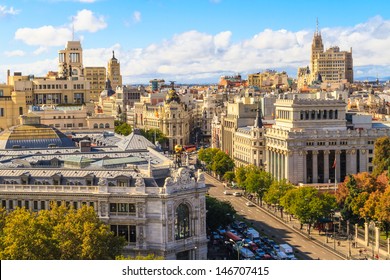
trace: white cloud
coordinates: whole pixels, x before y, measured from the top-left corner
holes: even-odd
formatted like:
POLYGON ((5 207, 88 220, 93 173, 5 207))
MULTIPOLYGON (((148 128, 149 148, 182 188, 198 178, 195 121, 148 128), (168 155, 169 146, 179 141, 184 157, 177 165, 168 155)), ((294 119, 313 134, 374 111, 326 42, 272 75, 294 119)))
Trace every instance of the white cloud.
POLYGON ((76 16, 74 18, 74 23, 73 21, 75 31, 84 31, 95 32, 99 30, 103 29, 107 27, 107 24, 103 16, 96 16, 92 11, 85 9, 84 9, 80 11, 79 10, 76 16))
POLYGON ((3 53, 8 57, 14 57, 18 56, 20 57, 25 56, 26 53, 24 51, 20 50, 15 50, 11 51, 7 51, 3 53))
MULTIPOLYGON (((142 48, 130 49, 125 49, 120 44, 116 44, 109 48, 84 49, 84 66, 106 66, 108 61, 112 56, 112 50, 115 50, 115 55, 121 63, 121 72, 126 83, 135 83, 146 82, 152 78, 174 79, 180 82, 188 82, 205 80, 217 82, 220 75, 240 73, 245 77, 249 73, 261 71, 268 69, 286 70, 290 76, 296 77, 298 67, 307 66, 310 62, 310 56, 311 46, 314 30, 301 30, 297 31, 264 29, 258 32, 251 37, 237 42, 233 40, 234 36, 231 31, 225 31, 215 34, 204 33, 194 30, 174 35, 170 38, 149 45, 142 48)), ((353 54, 355 77, 377 76, 381 77, 390 76, 390 35, 390 20, 385 20, 380 17, 374 17, 363 23, 350 27, 323 28, 321 31, 324 44, 326 48, 335 45, 339 45, 342 51, 353 48, 353 54)), ((34 34, 30 34, 26 42, 33 43, 32 38, 39 37, 34 34)), ((55 40, 57 34, 53 34, 54 39, 48 35, 47 44, 55 40)), ((62 41, 61 46, 71 37, 71 33, 68 29, 68 38, 62 41)))
POLYGON ((7 6, 0 5, 0 16, 15 15, 19 14, 20 10, 16 10, 12 7, 7 8, 7 6))
POLYGON ((133 14, 133 22, 136 23, 140 22, 141 20, 141 12, 137 11, 134 11, 133 14))
POLYGON ((93 3, 97 1, 95 0, 77 0, 78 2, 85 3, 93 3))
POLYGON ((72 32, 69 28, 61 27, 55 27, 48 25, 49 26, 44 26, 37 28, 22 28, 18 29, 15 33, 15 39, 23 41, 25 44, 35 46, 61 46, 65 45, 67 41, 71 40, 72 36, 72 32))
POLYGON ((44 46, 40 46, 39 48, 32 52, 34 53, 32 54, 39 55, 43 53, 48 52, 49 49, 48 48, 44 46))

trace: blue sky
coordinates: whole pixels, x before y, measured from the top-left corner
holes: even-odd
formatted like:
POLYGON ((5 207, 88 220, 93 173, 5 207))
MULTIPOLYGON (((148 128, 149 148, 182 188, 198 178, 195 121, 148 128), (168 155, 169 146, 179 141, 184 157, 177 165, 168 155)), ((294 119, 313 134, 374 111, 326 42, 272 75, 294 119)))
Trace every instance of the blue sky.
POLYGON ((65 42, 72 39, 72 21, 76 40, 81 40, 84 51, 84 66, 106 66, 113 49, 120 62, 124 82, 133 84, 146 82, 152 78, 173 79, 181 83, 202 82, 217 82, 220 75, 240 73, 245 77, 249 73, 258 72, 267 69, 286 70, 290 76, 296 77, 297 67, 309 65, 310 48, 317 16, 326 49, 337 44, 343 50, 353 49, 355 77, 362 78, 373 76, 390 77, 390 5, 388 1, 309 1, 205 0, 110 0, 23 0, 18 1, 0 1, 0 40, 0 82, 5 81, 6 70, 41 76, 50 70, 57 71, 57 52, 65 46, 65 42))

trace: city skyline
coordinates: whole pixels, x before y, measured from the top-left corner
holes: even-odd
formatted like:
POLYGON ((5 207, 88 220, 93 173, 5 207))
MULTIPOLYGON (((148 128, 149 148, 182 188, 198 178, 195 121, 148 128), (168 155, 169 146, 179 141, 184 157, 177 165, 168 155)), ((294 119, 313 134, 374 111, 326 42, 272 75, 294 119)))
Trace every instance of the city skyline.
POLYGON ((390 76, 390 51, 386 47, 390 42, 390 22, 387 2, 378 1, 374 4, 366 3, 352 6, 353 2, 347 1, 340 2, 330 1, 325 4, 302 1, 279 1, 277 8, 271 2, 214 0, 192 1, 137 1, 73 0, 40 0, 36 1, 0 1, 0 23, 6 25, 0 37, 4 43, 0 47, 2 62, 0 66, 0 82, 5 82, 7 69, 43 77, 49 70, 57 70, 57 53, 70 40, 81 40, 84 56, 84 66, 106 66, 113 50, 120 63, 124 83, 144 83, 153 78, 173 79, 181 83, 217 82, 219 76, 240 73, 245 79, 247 74, 270 69, 283 70, 295 78, 298 67, 309 65, 311 44, 316 25, 317 16, 325 48, 337 45, 343 50, 349 50, 352 46, 355 78, 376 77, 382 78, 390 76))

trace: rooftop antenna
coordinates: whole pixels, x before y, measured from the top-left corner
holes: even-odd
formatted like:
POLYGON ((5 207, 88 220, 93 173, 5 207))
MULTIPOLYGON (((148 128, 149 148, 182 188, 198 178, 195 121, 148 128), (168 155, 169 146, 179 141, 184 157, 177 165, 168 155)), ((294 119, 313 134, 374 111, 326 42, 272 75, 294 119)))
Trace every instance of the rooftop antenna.
POLYGON ((74 41, 74 17, 72 17, 72 41, 74 41))

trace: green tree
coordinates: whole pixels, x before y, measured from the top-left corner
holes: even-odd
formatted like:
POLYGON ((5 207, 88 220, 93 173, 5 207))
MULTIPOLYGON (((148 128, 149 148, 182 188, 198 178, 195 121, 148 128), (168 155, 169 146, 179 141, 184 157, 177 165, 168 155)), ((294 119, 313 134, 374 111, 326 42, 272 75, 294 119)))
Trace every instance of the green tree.
POLYGON ((245 182, 247 174, 247 168, 246 168, 242 166, 235 169, 235 178, 237 183, 240 187, 244 187, 245 189, 245 182))
POLYGON ((250 193, 255 193, 257 197, 260 201, 260 205, 262 205, 263 195, 267 192, 271 185, 273 181, 273 179, 270 173, 266 172, 261 169, 257 167, 251 166, 247 167, 249 169, 246 174, 245 187, 246 191, 250 193))
POLYGON ((213 171, 220 176, 223 176, 226 172, 231 171, 232 171, 234 167, 234 163, 232 159, 224 152, 219 150, 215 155, 212 160, 211 169, 213 171))
POLYGON ((211 229, 212 231, 216 230, 220 226, 225 227, 233 221, 233 216, 237 213, 233 207, 230 202, 225 201, 221 201, 213 197, 206 196, 206 209, 207 211, 206 216, 206 220, 207 228, 211 229))
POLYGON ((66 206, 58 206, 51 204, 51 210, 42 210, 37 213, 32 212, 23 208, 19 208, 10 213, 6 216, 2 234, 0 237, 0 259, 16 259, 20 260, 35 259, 70 259, 74 260, 83 259, 114 259, 121 251, 124 245, 123 238, 115 237, 106 224, 99 220, 93 208, 85 206, 77 210, 67 208, 66 206))
POLYGON ((128 124, 124 122, 118 122, 119 125, 115 126, 115 130, 114 128, 115 133, 120 134, 124 136, 128 136, 132 131, 132 127, 128 124))
POLYGON ((154 254, 149 254, 145 256, 139 255, 135 256, 137 257, 132 257, 128 256, 126 257, 122 255, 116 257, 116 260, 163 260, 165 259, 161 256, 158 256, 154 254))
POLYGON ((223 179, 228 182, 229 182, 229 183, 234 181, 235 179, 235 173, 232 171, 228 171, 223 175, 223 179))
POLYGON ((265 193, 264 197, 264 201, 269 204, 279 204, 281 199, 289 190, 294 188, 294 186, 285 179, 283 179, 279 181, 274 180, 271 185, 267 192, 265 193))
POLYGON ((141 129, 140 131, 142 135, 154 144, 156 140, 157 141, 162 145, 165 144, 168 140, 168 138, 158 129, 151 129, 147 130, 141 129))
POLYGON ((312 225, 320 220, 321 218, 328 217, 337 204, 334 195, 326 194, 321 194, 317 189, 310 187, 303 187, 301 188, 297 188, 287 191, 286 195, 281 199, 281 203, 289 213, 294 215, 301 223, 301 230, 304 224, 308 224, 308 232, 310 235, 310 232, 312 225))
POLYGON ((373 176, 376 177, 378 176, 388 169, 390 165, 390 137, 387 136, 378 138, 375 142, 374 151, 374 156, 373 161, 374 169, 372 173, 373 176))

